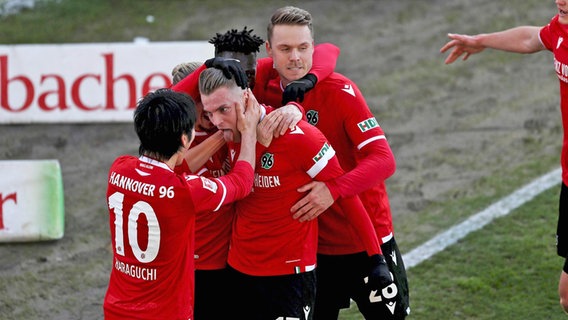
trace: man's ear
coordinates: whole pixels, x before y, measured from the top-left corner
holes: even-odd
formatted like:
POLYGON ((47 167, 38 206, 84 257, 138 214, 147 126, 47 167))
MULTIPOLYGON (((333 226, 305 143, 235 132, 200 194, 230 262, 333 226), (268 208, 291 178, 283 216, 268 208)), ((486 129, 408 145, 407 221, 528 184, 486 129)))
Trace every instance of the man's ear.
POLYGON ((272 57, 272 50, 269 42, 268 39, 265 43, 265 48, 268 56, 271 57, 272 57))
POLYGON ((182 144, 184 149, 189 149, 194 138, 194 133, 192 129, 192 132, 187 134, 182 134, 182 144))

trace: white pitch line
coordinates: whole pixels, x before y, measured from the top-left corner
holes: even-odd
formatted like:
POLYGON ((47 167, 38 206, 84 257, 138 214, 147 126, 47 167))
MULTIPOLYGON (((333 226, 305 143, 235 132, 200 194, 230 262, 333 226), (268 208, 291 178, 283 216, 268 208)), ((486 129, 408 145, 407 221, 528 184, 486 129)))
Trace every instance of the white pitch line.
POLYGON ((496 218, 504 216, 532 199, 549 188, 561 183, 561 168, 558 168, 540 177, 490 206, 484 210, 473 215, 461 223, 454 226, 403 255, 403 259, 406 269, 409 269, 432 257, 434 255, 452 245, 472 232, 482 228, 496 218))

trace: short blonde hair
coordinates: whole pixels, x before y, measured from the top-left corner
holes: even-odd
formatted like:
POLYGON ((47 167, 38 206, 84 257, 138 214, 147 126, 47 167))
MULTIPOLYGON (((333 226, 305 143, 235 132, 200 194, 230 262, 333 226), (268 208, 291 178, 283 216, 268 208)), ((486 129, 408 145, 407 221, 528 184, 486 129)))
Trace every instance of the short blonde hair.
POLYGON ((226 87, 230 89, 237 87, 234 77, 230 79, 225 76, 222 70, 215 68, 207 68, 200 73, 199 80, 199 89, 200 93, 207 96, 216 90, 221 87, 226 87))
POLYGON ((274 26, 279 25, 308 26, 313 39, 314 37, 314 30, 312 18, 311 14, 307 11, 303 9, 297 7, 291 6, 286 6, 278 9, 274 12, 267 27, 267 38, 269 43, 271 42, 274 26))
POLYGON ((181 63, 175 66, 172 70, 172 80, 173 84, 176 84, 188 75, 195 71, 198 68, 202 65, 202 63, 196 62, 184 62, 186 63, 181 63))

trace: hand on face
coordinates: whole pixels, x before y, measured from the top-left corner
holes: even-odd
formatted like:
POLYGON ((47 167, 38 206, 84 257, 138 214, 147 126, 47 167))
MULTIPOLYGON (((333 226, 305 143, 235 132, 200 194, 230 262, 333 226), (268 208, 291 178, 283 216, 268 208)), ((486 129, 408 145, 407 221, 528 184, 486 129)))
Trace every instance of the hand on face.
POLYGON ((258 102, 252 93, 250 89, 246 89, 244 96, 244 104, 238 103, 236 107, 237 119, 237 128, 241 135, 250 134, 256 134, 256 128, 259 122, 261 114, 261 108, 258 102), (247 108, 243 108, 245 103, 247 108))

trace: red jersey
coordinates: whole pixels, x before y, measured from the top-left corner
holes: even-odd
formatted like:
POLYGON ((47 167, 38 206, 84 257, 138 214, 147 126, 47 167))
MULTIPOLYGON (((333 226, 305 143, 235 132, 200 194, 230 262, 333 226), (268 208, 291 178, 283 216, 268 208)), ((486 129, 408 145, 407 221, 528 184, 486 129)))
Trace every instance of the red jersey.
POLYGON ((568 185, 568 41, 568 26, 561 24, 558 20, 558 15, 552 18, 550 23, 542 28, 539 35, 542 43, 548 50, 552 51, 554 58, 554 67, 558 77, 560 85, 560 106, 562 118, 563 132, 563 144, 561 154, 562 180, 565 185, 568 185))
MULTIPOLYGON (((318 81, 315 87, 306 93, 302 104, 309 123, 321 130, 336 151, 341 166, 347 173, 341 177, 327 184, 334 198, 359 195, 374 225, 378 236, 382 242, 387 241, 393 232, 392 218, 386 188, 384 181, 394 173, 395 164, 393 155, 382 130, 357 86, 349 79, 338 73, 333 73, 326 78, 318 81)), ((347 254, 363 251, 361 243, 353 240, 349 235, 349 221, 340 215, 321 215, 319 219, 319 254, 347 254)), ((275 98, 282 95, 283 90, 279 77, 269 81, 265 91, 273 93, 265 96, 273 101, 258 100, 264 103, 278 103, 275 98)))
MULTIPOLYGON (((291 274, 309 271, 315 269, 318 237, 317 228, 317 220, 302 222, 292 218, 291 207, 306 194, 298 193, 296 189, 313 180, 324 181, 335 178, 343 174, 334 150, 319 130, 302 120, 296 127, 271 143, 267 148, 257 145, 257 158, 255 173, 254 188, 250 195, 235 204, 236 212, 228 261, 233 268, 243 273, 255 276, 269 276, 291 274)), ((359 217, 367 217, 362 205, 357 209, 353 203, 345 201, 340 209, 338 205, 331 207, 336 213, 326 212, 319 216, 330 215, 358 214, 359 217)), ((373 235, 372 224, 368 219, 368 234, 373 235)), ((374 249, 376 253, 380 253, 377 240, 374 249)))
MULTIPOLYGON (((195 269, 200 270, 212 270, 225 268, 227 259, 231 229, 234 213, 233 204, 228 204, 221 207, 218 211, 213 213, 197 214, 195 222, 195 269)), ((229 162, 227 146, 223 146, 220 150, 216 152, 196 174, 210 178, 217 178, 227 174, 230 170, 231 165, 229 162)), ((196 145, 207 139, 211 134, 204 132, 200 132, 196 131, 194 140, 192 145, 196 145)), ((176 173, 191 173, 187 164, 184 160, 183 165, 175 168, 176 173)))
POLYGON ((217 210, 223 205, 244 197, 250 192, 253 180, 252 166, 245 162, 238 162, 233 170, 233 174, 217 179, 209 179, 193 175, 185 176, 175 174, 165 163, 145 157, 121 156, 112 165, 109 172, 107 194, 110 228, 113 251, 113 263, 104 303, 105 319, 191 319, 193 315, 194 275, 193 242, 195 216, 197 212, 208 212, 217 210))

